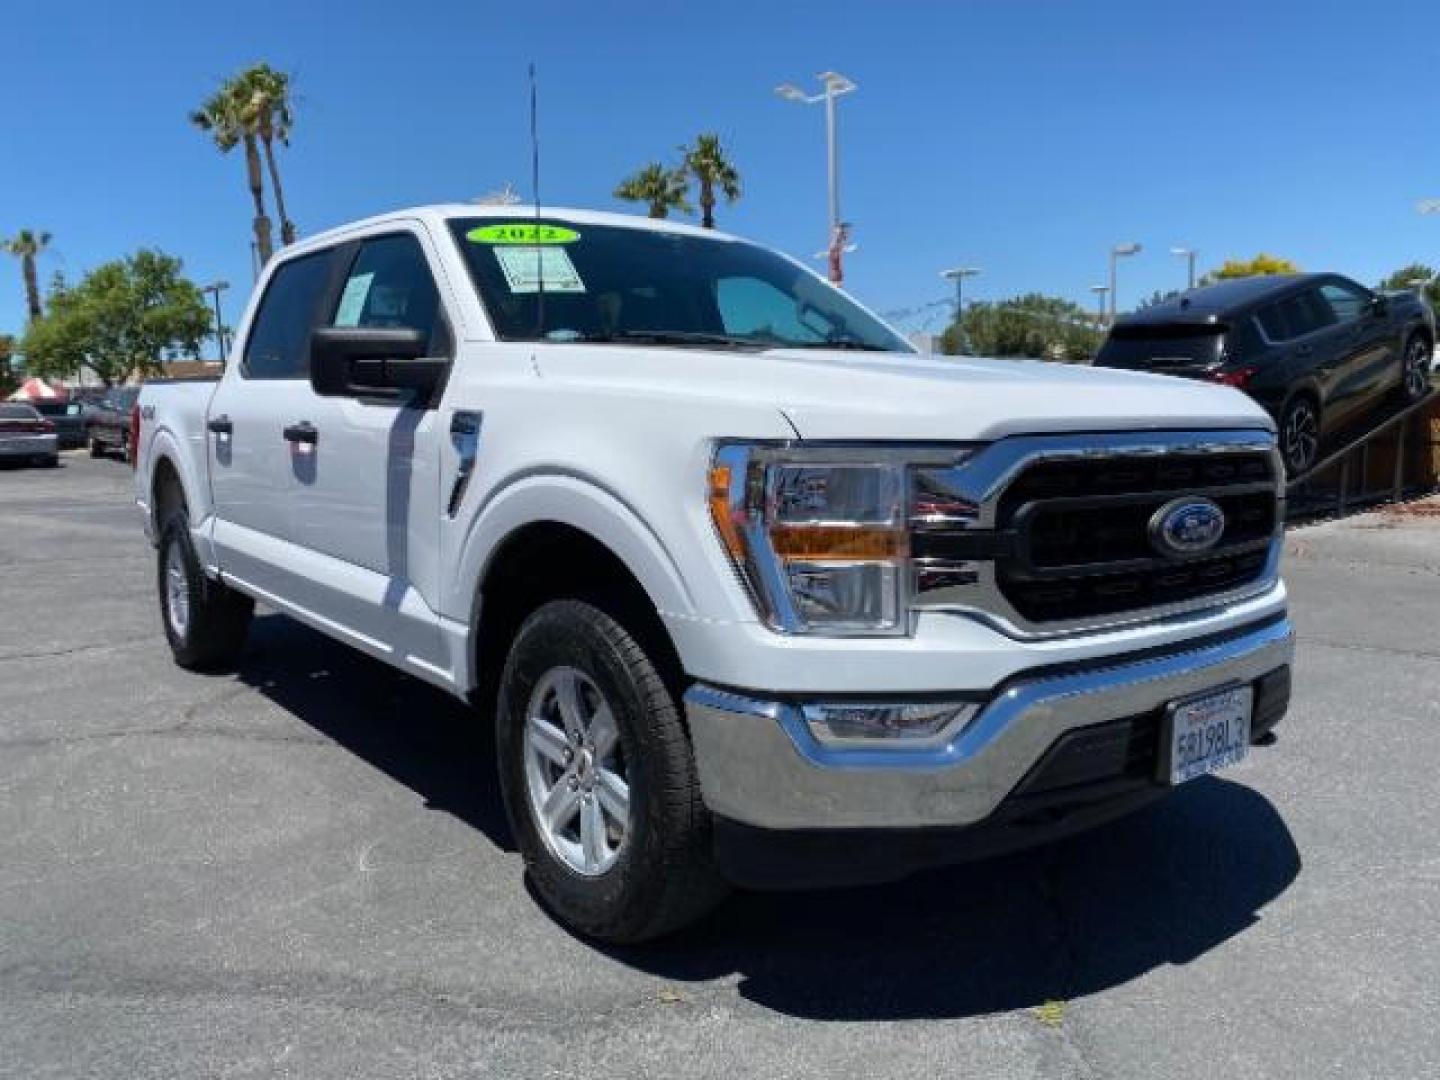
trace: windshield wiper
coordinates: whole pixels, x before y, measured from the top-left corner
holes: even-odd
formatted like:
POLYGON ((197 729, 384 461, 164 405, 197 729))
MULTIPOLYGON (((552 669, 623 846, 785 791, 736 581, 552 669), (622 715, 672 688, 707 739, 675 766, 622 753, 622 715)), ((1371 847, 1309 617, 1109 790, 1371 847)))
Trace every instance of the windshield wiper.
POLYGON ((839 339, 826 341, 791 343, 787 343, 782 347, 797 349, 820 349, 877 352, 887 352, 894 351, 881 345, 873 344, 853 339, 839 339))
POLYGON ((739 348, 760 349, 771 347, 768 343, 750 338, 711 332, 676 330, 638 330, 616 330, 607 334, 587 335, 582 339, 589 342, 634 341, 668 345, 722 346, 739 348))

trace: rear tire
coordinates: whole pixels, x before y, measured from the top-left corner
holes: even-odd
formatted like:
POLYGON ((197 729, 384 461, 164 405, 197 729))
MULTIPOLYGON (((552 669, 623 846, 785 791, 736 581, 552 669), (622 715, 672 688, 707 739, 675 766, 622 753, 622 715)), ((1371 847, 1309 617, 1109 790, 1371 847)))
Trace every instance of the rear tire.
POLYGON ((691 748, 677 704, 656 663, 627 628, 599 608, 569 599, 546 602, 525 620, 514 639, 502 674, 497 715, 497 751, 504 802, 536 896, 562 923, 585 935, 611 943, 632 943, 658 937, 699 919, 721 900, 727 890, 714 865, 709 812, 702 799, 691 748))
POLYGON ((105 446, 98 440, 92 437, 89 441, 89 456, 93 459, 97 459, 105 456, 105 446))
POLYGON ((1320 419, 1318 410, 1313 399, 1305 395, 1298 395, 1287 403, 1282 414, 1279 428, 1280 446, 1287 473, 1291 478, 1298 477, 1313 467, 1318 457, 1320 442, 1320 419))
POLYGON ((253 600, 207 577, 200 566, 190 535, 187 516, 181 510, 169 515, 162 527, 157 556, 157 583, 163 627, 177 665, 191 670, 208 671, 232 667, 243 647, 253 613, 253 600))

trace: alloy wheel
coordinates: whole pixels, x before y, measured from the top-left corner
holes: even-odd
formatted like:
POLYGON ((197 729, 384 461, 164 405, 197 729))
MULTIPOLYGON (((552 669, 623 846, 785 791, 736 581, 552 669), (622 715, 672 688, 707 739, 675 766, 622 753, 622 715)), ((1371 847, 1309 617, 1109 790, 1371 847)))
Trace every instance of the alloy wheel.
POLYGON ((569 869, 585 877, 599 877, 616 863, 630 832, 630 792, 625 760, 614 713, 598 687, 585 673, 574 667, 556 666, 537 681, 526 710, 524 760, 528 800, 535 825, 547 848, 569 869))
POLYGON ((179 542, 172 542, 167 549, 165 564, 166 614, 171 629, 177 638, 184 640, 189 622, 189 586, 183 553, 179 542))
POLYGON ((1312 405, 1305 399, 1292 406, 1288 414, 1283 435, 1286 460, 1294 474, 1303 473, 1313 464, 1319 443, 1319 431, 1318 418, 1312 405))
POLYGON ((1411 342, 1407 352, 1404 377, 1406 394, 1411 401, 1418 401, 1430 388, 1430 352, 1424 340, 1418 338, 1411 342))

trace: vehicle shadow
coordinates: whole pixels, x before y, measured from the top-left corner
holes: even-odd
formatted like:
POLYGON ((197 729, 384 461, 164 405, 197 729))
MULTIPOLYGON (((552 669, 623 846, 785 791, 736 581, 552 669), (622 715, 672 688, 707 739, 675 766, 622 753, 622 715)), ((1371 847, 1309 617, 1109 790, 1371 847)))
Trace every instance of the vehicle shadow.
POLYGON ((607 951, 627 964, 678 982, 738 976, 741 996, 785 1014, 813 1019, 855 1021, 967 1017, 1073 1000, 1125 983, 1158 967, 1188 963, 1247 929, 1299 874, 1301 859, 1288 829, 1269 800, 1239 783, 1209 778, 1191 783, 1167 800, 1085 835, 1010 856, 925 873, 900 883, 836 892, 738 895, 703 925, 655 946, 607 951))
MULTIPOLYGON (((702 924, 658 943, 601 951, 627 965, 675 983, 735 979, 742 997, 786 1015, 823 1020, 882 1020, 965 1017, 1066 1001, 1124 984, 1158 967, 1188 963, 1246 930, 1297 877, 1302 861, 1290 832, 1270 801, 1241 783, 1207 777, 1187 785, 1162 802, 1093 832, 1026 853, 925 873, 894 884, 839 891, 737 894, 702 924)), ((488 722, 458 701, 281 615, 257 617, 239 676, 305 723, 421 795, 429 806, 466 821, 504 851, 514 847, 498 794, 488 722)))
POLYGON ((474 710, 447 694, 280 614, 256 616, 236 676, 297 718, 423 797, 430 808, 448 813, 482 832, 500 850, 515 849, 496 784, 491 725, 480 722, 474 710))

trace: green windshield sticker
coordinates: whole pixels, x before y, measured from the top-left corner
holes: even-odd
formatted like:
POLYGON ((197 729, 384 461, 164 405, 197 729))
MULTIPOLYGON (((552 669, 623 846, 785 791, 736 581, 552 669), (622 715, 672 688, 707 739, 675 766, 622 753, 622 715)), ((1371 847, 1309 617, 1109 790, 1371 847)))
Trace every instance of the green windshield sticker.
POLYGON ((558 226, 533 223, 505 223, 474 228, 466 233, 466 237, 470 242, 496 245, 509 244, 538 245, 573 243, 581 237, 575 230, 558 226))

